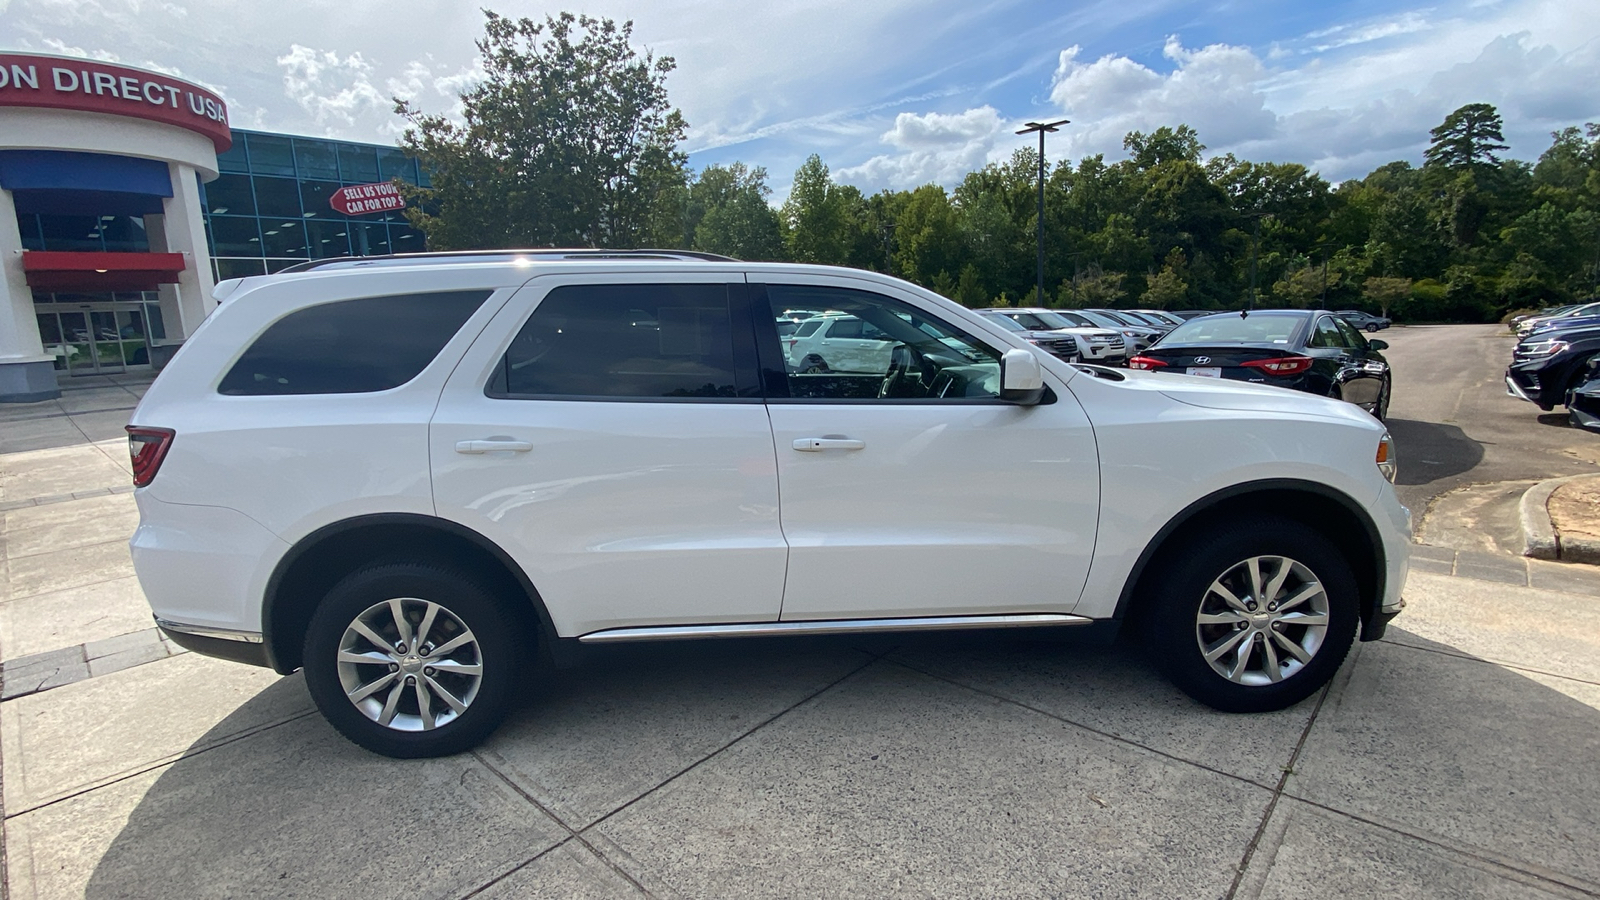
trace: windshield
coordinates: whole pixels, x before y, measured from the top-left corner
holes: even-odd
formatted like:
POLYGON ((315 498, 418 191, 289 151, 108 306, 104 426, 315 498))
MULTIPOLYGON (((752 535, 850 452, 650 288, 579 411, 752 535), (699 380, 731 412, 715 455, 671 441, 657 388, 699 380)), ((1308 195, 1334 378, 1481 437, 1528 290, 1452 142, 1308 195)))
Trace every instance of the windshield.
POLYGON ((1120 331, 1125 325, 1111 317, 1100 313, 1082 310, 1076 310, 1072 314, 1089 320, 1086 324, 1120 331))
POLYGON ((1024 327, 1011 319, 1007 315, 999 313, 984 313, 985 318, 995 322, 1004 328, 1011 331, 1018 332, 1027 331, 1024 327))
POLYGON ((1147 324, 1134 319, 1124 313, 1115 312, 1108 310, 1097 310, 1093 312, 1122 325, 1137 327, 1142 327, 1147 324))
POLYGON ((1288 344, 1304 320, 1302 316, 1258 314, 1245 317, 1233 314, 1203 317, 1192 319, 1168 333, 1160 343, 1164 345, 1183 343, 1255 343, 1288 344))

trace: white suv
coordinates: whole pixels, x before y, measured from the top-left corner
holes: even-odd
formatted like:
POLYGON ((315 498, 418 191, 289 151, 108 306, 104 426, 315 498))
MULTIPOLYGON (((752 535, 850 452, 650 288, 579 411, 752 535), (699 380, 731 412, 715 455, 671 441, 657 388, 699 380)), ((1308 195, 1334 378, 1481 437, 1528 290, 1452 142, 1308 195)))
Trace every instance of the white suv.
POLYGON ((1350 404, 1270 387, 1068 365, 946 299, 889 276, 824 267, 747 263, 660 252, 528 251, 324 261, 217 286, 221 304, 153 383, 129 426, 141 523, 131 542, 134 563, 161 629, 193 650, 291 672, 301 667, 319 709, 350 739, 381 754, 416 757, 461 751, 486 737, 516 698, 522 667, 585 642, 993 627, 1136 628, 1175 683, 1200 701, 1226 711, 1274 710, 1305 698, 1332 677, 1357 634, 1372 640, 1402 605, 1410 519, 1393 492, 1394 452, 1381 424, 1350 404), (788 366, 775 315, 785 309, 829 310, 870 324, 889 346, 872 369, 806 372, 788 366))

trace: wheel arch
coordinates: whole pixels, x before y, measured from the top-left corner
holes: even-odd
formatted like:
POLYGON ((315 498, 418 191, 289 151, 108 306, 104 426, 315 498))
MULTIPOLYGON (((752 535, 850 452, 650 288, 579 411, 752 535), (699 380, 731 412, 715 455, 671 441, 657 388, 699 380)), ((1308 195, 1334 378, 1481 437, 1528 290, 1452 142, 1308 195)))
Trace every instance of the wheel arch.
POLYGON ((339 579, 364 563, 393 558, 431 560, 468 567, 473 574, 489 578, 508 595, 526 597, 527 604, 514 612, 537 631, 542 649, 555 634, 553 623, 535 587, 520 566, 496 543, 473 530, 450 520, 417 514, 391 513, 360 516, 327 525, 301 538, 277 563, 264 591, 262 617, 263 641, 269 666, 283 675, 299 669, 306 630, 318 601, 339 579))
POLYGON ((1294 479, 1267 479, 1233 485, 1198 499, 1170 519, 1149 542, 1136 561, 1120 594, 1114 618, 1123 622, 1137 622, 1140 588, 1145 577, 1164 553, 1178 552, 1187 536, 1204 527, 1229 518, 1243 518, 1262 509, 1300 521, 1327 537, 1351 563, 1360 593, 1362 640, 1374 639, 1378 634, 1368 635, 1386 588, 1387 557, 1379 530, 1367 511, 1347 494, 1321 483, 1294 479))

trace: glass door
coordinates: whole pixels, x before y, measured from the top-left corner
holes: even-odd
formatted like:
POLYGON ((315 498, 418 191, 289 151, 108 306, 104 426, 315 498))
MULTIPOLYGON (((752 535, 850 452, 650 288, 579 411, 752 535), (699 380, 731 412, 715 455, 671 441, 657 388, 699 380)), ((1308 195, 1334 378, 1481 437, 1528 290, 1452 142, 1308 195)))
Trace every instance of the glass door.
POLYGON ((59 316, 65 358, 70 374, 94 374, 97 370, 94 354, 94 342, 87 313, 78 312, 61 312, 59 316))
POLYGON ((125 371, 126 366, 123 354, 123 341, 118 325, 118 314, 110 311, 94 311, 89 313, 94 350, 96 368, 99 373, 119 373, 125 371))

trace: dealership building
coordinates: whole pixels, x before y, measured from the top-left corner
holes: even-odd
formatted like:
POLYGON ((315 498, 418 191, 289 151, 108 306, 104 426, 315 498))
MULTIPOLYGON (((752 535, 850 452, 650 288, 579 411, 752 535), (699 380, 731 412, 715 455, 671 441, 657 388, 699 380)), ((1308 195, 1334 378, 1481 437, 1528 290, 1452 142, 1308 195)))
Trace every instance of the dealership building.
POLYGON ((158 369, 213 308, 212 285, 219 280, 274 272, 307 259, 423 250, 424 237, 406 222, 394 180, 427 185, 414 160, 395 147, 231 129, 224 100, 203 87, 160 73, 78 58, 0 52, 0 375, 0 402, 30 402, 59 395, 59 385, 72 376, 158 369))

